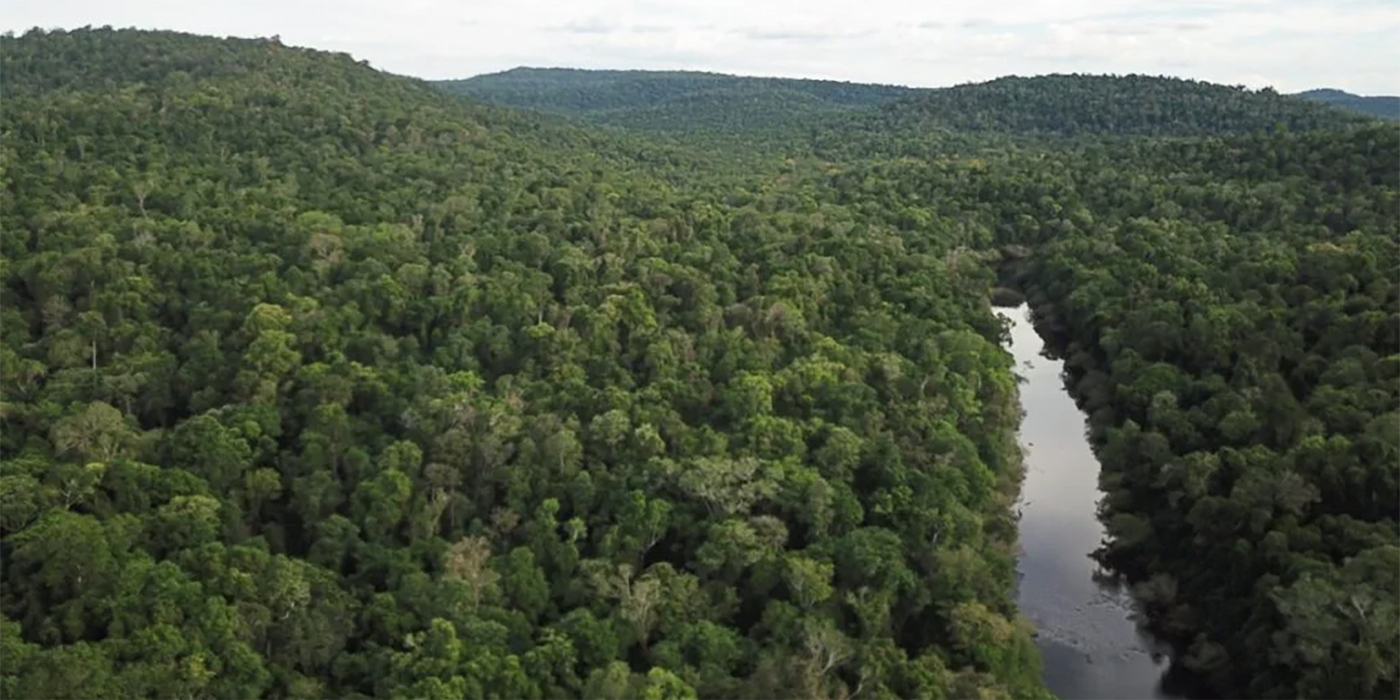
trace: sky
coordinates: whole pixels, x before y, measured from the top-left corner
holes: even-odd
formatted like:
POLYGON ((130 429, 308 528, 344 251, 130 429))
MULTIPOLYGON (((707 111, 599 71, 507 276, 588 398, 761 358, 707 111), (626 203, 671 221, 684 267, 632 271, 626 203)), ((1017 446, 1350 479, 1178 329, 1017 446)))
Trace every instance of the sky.
POLYGON ((714 0, 205 0, 2 0, 0 31, 104 26, 169 29, 220 36, 280 36, 285 44, 347 52, 386 71, 432 79, 463 78, 518 66, 703 70, 751 75, 817 78, 933 87, 985 80, 1001 76, 1064 72, 1167 75, 1290 92, 1319 87, 1335 87, 1363 94, 1400 94, 1400 0, 714 0))

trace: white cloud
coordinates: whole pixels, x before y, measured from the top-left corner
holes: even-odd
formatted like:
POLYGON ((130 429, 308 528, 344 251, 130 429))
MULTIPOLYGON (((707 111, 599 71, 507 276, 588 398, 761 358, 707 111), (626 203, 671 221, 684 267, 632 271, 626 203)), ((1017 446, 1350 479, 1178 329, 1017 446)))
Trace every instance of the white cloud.
POLYGON ((195 2, 168 0, 5 0, 0 29, 22 31, 30 27, 133 26, 239 36, 280 35, 285 43, 349 52, 386 70, 430 78, 462 77, 524 65, 711 70, 736 73, 817 77, 926 86, 948 85, 1005 75, 1068 72, 1165 74, 1290 91, 1325 86, 1372 94, 1400 94, 1400 4, 1390 0, 1183 0, 1165 3, 1145 0, 949 0, 933 3, 904 0, 522 0, 256 0, 195 2))

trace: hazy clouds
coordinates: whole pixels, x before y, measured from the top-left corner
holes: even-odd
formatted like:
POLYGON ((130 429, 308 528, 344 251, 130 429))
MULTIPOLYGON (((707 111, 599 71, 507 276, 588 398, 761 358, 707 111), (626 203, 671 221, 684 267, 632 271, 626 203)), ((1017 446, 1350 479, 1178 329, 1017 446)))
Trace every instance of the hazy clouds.
POLYGON ((213 35, 280 36, 285 43, 350 52, 382 69, 429 78, 463 77, 522 65, 703 70, 937 86, 1014 74, 1073 72, 1166 74, 1290 91, 1327 86, 1365 93, 1400 93, 1400 3, 1393 0, 1124 0, 955 0, 939 2, 880 0, 685 0, 520 0, 483 2, 468 0, 263 0, 200 2, 166 0, 4 0, 0 26, 8 30, 106 25, 173 29, 213 35))

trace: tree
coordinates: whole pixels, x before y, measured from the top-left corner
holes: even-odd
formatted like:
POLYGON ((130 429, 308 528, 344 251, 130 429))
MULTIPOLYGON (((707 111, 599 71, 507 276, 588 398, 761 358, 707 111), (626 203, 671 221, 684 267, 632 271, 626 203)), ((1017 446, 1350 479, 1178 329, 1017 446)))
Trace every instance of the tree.
POLYGON ((127 455, 137 439, 137 435, 119 410, 105 403, 94 402, 53 425, 51 440, 59 454, 76 458, 85 462, 110 462, 127 455))
POLYGON ((751 457, 732 459, 704 457, 695 460, 686 466, 677 476, 677 484, 684 493, 703 502, 711 516, 722 518, 729 515, 744 515, 761 499, 771 496, 776 490, 776 483, 771 475, 772 466, 751 457))
POLYGON ((457 541, 448 549, 444 562, 444 575, 450 579, 464 581, 470 586, 474 604, 479 603, 483 595, 490 591, 501 577, 497 572, 490 568, 489 563, 492 553, 490 543, 483 537, 468 537, 457 541))
POLYGON ((833 593, 831 581, 835 568, 831 563, 812 559, 797 553, 788 554, 785 561, 785 580, 795 602, 803 608, 809 610, 829 599, 833 593))

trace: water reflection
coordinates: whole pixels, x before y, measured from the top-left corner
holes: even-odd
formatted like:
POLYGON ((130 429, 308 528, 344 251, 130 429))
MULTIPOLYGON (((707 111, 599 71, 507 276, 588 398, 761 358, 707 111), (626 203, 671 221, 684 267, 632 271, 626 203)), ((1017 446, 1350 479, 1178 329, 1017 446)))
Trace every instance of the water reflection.
POLYGON ((1030 324, 1027 306, 999 311, 1012 322, 1010 350, 1016 358, 1019 374, 1027 380, 1019 386, 1025 415, 1020 433, 1028 467, 1021 502, 1020 606, 1039 631, 1038 643, 1045 663, 1045 680, 1051 691, 1068 700, 1125 700, 1179 698, 1162 690, 1161 681, 1168 664, 1152 641, 1137 628, 1129 595, 1097 577, 1098 565, 1088 555, 1100 544, 1104 530, 1096 517, 1098 465, 1087 442, 1085 420, 1062 386, 1061 363, 1041 357, 1043 343, 1030 324))

